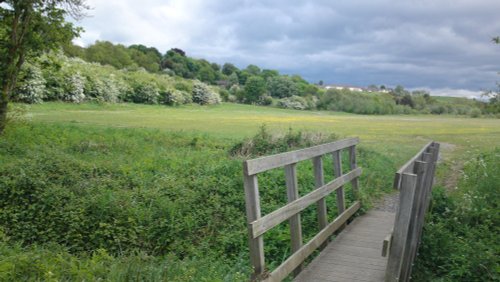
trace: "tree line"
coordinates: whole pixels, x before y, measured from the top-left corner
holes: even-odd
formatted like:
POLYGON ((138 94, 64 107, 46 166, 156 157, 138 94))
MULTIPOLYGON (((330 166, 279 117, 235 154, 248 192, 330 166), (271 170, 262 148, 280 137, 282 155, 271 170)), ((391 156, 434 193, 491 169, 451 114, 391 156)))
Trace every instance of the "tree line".
POLYGON ((78 102, 95 99, 109 102, 122 101, 126 102, 179 104, 197 101, 202 104, 215 103, 222 101, 275 106, 294 109, 325 109, 367 114, 424 113, 440 114, 445 113, 479 115, 483 113, 500 113, 499 90, 488 92, 490 99, 489 105, 478 102, 457 104, 433 100, 428 93, 420 91, 409 92, 399 85, 389 93, 358 93, 335 90, 325 90, 321 85, 311 84, 298 75, 283 75, 276 70, 264 69, 252 64, 240 69, 231 63, 219 64, 187 56, 186 52, 178 48, 173 48, 162 54, 158 49, 140 44, 126 46, 105 41, 98 41, 85 48, 73 45, 70 41, 78 36, 81 29, 66 21, 65 17, 69 15, 81 17, 87 8, 83 0, 26 0, 20 1, 0 0, 0 37, 3 41, 0 45, 0 80, 3 88, 0 97, 0 134, 4 129, 7 113, 7 105, 11 99, 33 103, 45 100, 60 100, 78 102), (65 57, 80 58, 82 61, 72 60, 70 66, 61 67, 55 62, 67 59, 41 60, 42 55, 50 57, 53 51, 61 48, 64 50, 65 57), (169 84, 170 78, 183 78, 189 82, 169 84), (88 71, 85 67, 100 73, 103 77, 97 77, 88 71), (99 63, 103 67, 98 70, 92 63, 99 63), (178 86, 189 85, 194 87, 178 86))

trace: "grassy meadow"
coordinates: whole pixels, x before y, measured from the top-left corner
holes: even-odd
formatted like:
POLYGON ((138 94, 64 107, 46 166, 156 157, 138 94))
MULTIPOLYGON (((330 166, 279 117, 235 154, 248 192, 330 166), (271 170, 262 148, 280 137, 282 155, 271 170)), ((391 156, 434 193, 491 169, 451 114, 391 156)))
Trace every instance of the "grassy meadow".
MULTIPOLYGON (((250 271, 247 251, 241 159, 228 154, 237 143, 256 134, 264 123, 270 132, 300 131, 333 134, 340 138, 358 136, 362 139, 359 149, 359 164, 364 170, 361 182, 363 201, 368 204, 374 198, 390 192, 394 171, 431 139, 442 143, 443 161, 439 171, 440 182, 446 184, 467 160, 500 144, 500 121, 496 119, 480 119, 422 115, 386 116, 369 116, 340 113, 285 110, 275 108, 233 104, 213 106, 185 106, 173 107, 127 104, 86 104, 47 103, 38 105, 16 105, 17 112, 26 116, 27 122, 12 122, 0 142, 0 281, 25 280, 91 280, 124 281, 150 280, 187 281, 243 281, 250 271)), ((264 214, 283 205, 286 200, 283 171, 274 170, 263 174, 261 182, 262 208, 264 214)), ((289 253, 289 232, 285 222, 265 236, 266 259, 271 268, 279 264, 289 253)), ((305 162, 298 165, 298 178, 301 195, 314 188, 311 164, 305 162)), ((314 206, 303 212, 304 236, 309 239, 318 231, 314 206)), ((336 215, 334 194, 327 199, 330 220, 336 215)), ((347 202, 355 200, 348 184, 346 190, 347 202)), ((325 160, 325 170, 331 175, 331 163, 325 160)))
POLYGON ((230 103, 216 106, 207 106, 189 105, 174 107, 128 104, 114 104, 106 105, 92 104, 44 103, 46 104, 28 106, 29 117, 33 122, 66 123, 108 127, 149 128, 193 134, 207 134, 216 138, 237 139, 252 136, 262 124, 266 124, 271 130, 286 130, 291 127, 295 130, 329 132, 344 136, 359 136, 364 145, 384 151, 398 150, 398 147, 417 148, 431 140, 453 144, 457 154, 472 152, 482 148, 487 148, 500 142, 500 121, 496 119, 473 118, 452 116, 422 115, 398 115, 394 116, 358 115, 337 112, 288 110, 230 103))

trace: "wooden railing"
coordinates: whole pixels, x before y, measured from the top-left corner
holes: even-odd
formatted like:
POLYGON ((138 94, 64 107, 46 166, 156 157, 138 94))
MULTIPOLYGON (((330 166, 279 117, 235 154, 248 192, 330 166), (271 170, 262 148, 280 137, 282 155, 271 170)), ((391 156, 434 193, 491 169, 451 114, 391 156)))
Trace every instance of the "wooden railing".
POLYGON ((251 261, 254 271, 251 280, 280 281, 289 275, 292 271, 296 274, 301 271, 303 261, 319 247, 323 245, 332 234, 344 225, 349 218, 360 208, 360 201, 356 202, 345 210, 345 199, 343 186, 351 181, 354 194, 358 195, 358 178, 361 174, 361 169, 356 166, 356 146, 359 142, 359 138, 352 138, 295 151, 250 160, 243 162, 245 196, 250 254, 251 261), (284 167, 285 173, 288 200, 288 204, 264 216, 261 216, 258 182, 258 174, 272 169, 284 167), (267 272, 265 266, 263 234, 285 220, 289 220, 291 239, 291 256, 271 273, 267 272), (296 170, 296 163, 311 159, 313 163, 316 189, 304 196, 299 198, 296 170), (303 245, 300 212, 313 204, 317 204, 318 220, 320 229, 319 233, 308 242, 303 245), (334 167, 335 179, 328 183, 324 183, 322 155, 332 154, 334 167), (332 222, 328 222, 326 208, 325 197, 336 190, 338 215, 332 222), (349 150, 350 172, 342 174, 341 152, 344 148, 349 150))
POLYGON ((414 157, 401 167, 396 174, 394 183, 394 187, 400 190, 399 203, 399 208, 396 214, 395 222, 393 232, 385 241, 383 246, 388 246, 389 250, 388 252, 389 256, 386 272, 386 281, 409 281, 413 262, 416 256, 424 222, 425 214, 429 206, 432 186, 439 149, 440 143, 430 142, 414 157))

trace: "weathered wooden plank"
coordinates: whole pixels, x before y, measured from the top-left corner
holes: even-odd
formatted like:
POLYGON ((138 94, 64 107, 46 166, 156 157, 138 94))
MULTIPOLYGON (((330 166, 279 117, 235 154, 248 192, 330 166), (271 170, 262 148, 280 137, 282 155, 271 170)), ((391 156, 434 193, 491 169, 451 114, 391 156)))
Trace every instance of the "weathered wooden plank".
POLYGON ((292 255, 282 264, 277 268, 269 275, 265 281, 280 281, 284 279, 288 274, 298 266, 316 249, 343 224, 360 208, 360 202, 356 202, 341 214, 332 222, 324 229, 321 231, 299 250, 292 255))
POLYGON ((382 240, 378 240, 377 242, 368 242, 364 241, 354 240, 350 238, 344 238, 344 240, 342 240, 342 245, 349 246, 361 247, 366 248, 380 250, 381 248, 382 240))
MULTIPOLYGON (((324 174, 322 156, 318 156, 313 158, 313 166, 315 181, 315 188, 318 189, 324 186, 324 174)), ((325 198, 322 198, 317 201, 317 213, 319 229, 320 230, 324 229, 328 223, 326 202, 325 198)), ((325 248, 328 242, 326 240, 320 247, 321 250, 325 248)))
POLYGON ((367 269, 359 267, 359 264, 354 263, 350 264, 343 264, 330 263, 326 264, 320 264, 319 271, 326 273, 339 274, 341 273, 350 274, 354 276, 353 278, 358 277, 363 277, 364 275, 368 275, 368 279, 372 274, 378 274, 383 276, 385 272, 385 269, 376 268, 374 269, 368 269, 371 271, 367 271, 367 269))
POLYGON ((417 180, 416 189, 411 212, 412 218, 409 223, 409 228, 408 237, 403 255, 402 266, 400 281, 409 281, 409 277, 414 259, 417 249, 419 231, 418 230, 418 221, 419 211, 422 207, 422 201, 424 189, 425 176, 427 169, 428 162, 420 161, 415 161, 414 168, 414 172, 417 176, 417 180))
POLYGON ((345 253, 337 252, 336 251, 335 255, 329 256, 325 256, 321 258, 321 261, 332 262, 336 261, 340 261, 354 263, 364 265, 371 265, 383 268, 384 272, 386 268, 387 260, 384 258, 368 258, 356 256, 353 256, 345 253))
POLYGON ((359 138, 350 138, 312 147, 294 151, 259 158, 245 161, 244 164, 244 169, 247 175, 252 175, 275 168, 282 167, 289 164, 295 163, 338 150, 355 145, 359 143, 359 138))
POLYGON ((251 223, 252 227, 252 233, 254 238, 259 236, 287 219, 303 210, 312 204, 325 197, 342 185, 348 182, 352 179, 361 175, 361 168, 357 168, 357 169, 346 174, 339 178, 333 180, 327 184, 292 202, 278 209, 251 223))
POLYGON ((260 204, 258 186, 258 181, 256 175, 246 175, 244 172, 244 188, 245 192, 246 212, 248 227, 248 239, 249 243, 250 255, 250 260, 254 271, 251 279, 256 279, 264 273, 265 267, 264 254, 263 243, 263 239, 261 236, 257 237, 252 236, 252 227, 250 223, 260 218, 261 216, 260 204))
MULTIPOLYGON (((341 150, 337 150, 332 153, 333 155, 334 170, 334 174, 336 178, 342 176, 342 167, 341 150)), ((345 209, 345 198, 343 186, 340 186, 336 191, 336 200, 338 212, 338 214, 341 214, 345 209)))
POLYGON ((402 266, 402 262, 405 250, 406 241, 408 237, 409 229, 409 223, 412 217, 411 212, 417 184, 417 175, 407 173, 403 173, 401 178, 400 195, 399 200, 400 202, 399 209, 396 215, 394 227, 393 237, 389 254, 388 262, 385 279, 387 281, 399 281, 402 266))
POLYGON ((386 257, 389 252, 390 246, 391 246, 392 236, 392 231, 384 238, 383 242, 382 253, 382 257, 386 257))
POLYGON ((374 240, 372 243, 377 248, 355 246, 351 246, 357 235, 351 235, 356 233, 358 229, 369 223, 373 226, 380 218, 384 218, 383 213, 385 213, 387 218, 394 218, 394 214, 386 212, 370 212, 357 218, 342 231, 327 247, 319 256, 315 258, 303 272, 297 277, 295 281, 328 281, 331 279, 345 279, 351 281, 383 281, 384 276, 387 263, 387 258, 380 256, 382 247, 381 242, 393 226, 394 222, 386 221, 379 223, 386 228, 384 233, 374 234, 372 236, 374 240))
MULTIPOLYGON (((288 202, 291 203, 299 198, 298 187, 296 172, 296 163, 285 165, 285 177, 286 181, 288 202)), ((289 218, 289 222, 291 239, 291 252, 294 253, 298 251, 302 246, 302 233, 301 224, 300 213, 297 213, 289 218)), ((302 268, 302 263, 294 270, 294 274, 298 274, 302 268)))
MULTIPOLYGON (((349 148, 349 157, 350 169, 353 170, 357 168, 356 153, 356 146, 354 145, 350 147, 349 148)), ((358 200, 359 198, 359 180, 360 179, 356 178, 351 181, 351 183, 354 195, 358 200)))

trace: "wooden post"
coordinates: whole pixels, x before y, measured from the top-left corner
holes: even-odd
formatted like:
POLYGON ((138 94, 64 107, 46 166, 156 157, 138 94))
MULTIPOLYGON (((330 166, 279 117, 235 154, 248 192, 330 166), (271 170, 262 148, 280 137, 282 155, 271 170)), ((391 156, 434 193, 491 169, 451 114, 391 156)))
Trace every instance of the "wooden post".
MULTIPOLYGON (((350 147, 349 148, 349 153, 350 169, 353 170, 357 168, 356 155, 356 146, 354 145, 350 147)), ((360 199, 359 194, 359 178, 356 178, 351 181, 351 183, 352 187, 355 198, 359 200, 360 199)))
MULTIPOLYGON (((318 156, 313 158, 313 162, 315 181, 315 188, 318 189, 324 185, 323 164, 322 160, 322 156, 318 156)), ((328 224, 327 213, 326 202, 324 197, 317 202, 317 209, 319 229, 320 231, 324 229, 328 224)), ((320 246, 321 250, 327 245, 327 241, 320 246)))
POLYGON ((392 240, 390 249, 389 250, 389 257, 386 272, 385 282, 403 281, 399 279, 403 266, 402 262, 403 262, 407 239, 409 232, 409 227, 412 216, 411 212, 412 208, 412 204, 414 200, 417 183, 417 175, 407 173, 403 173, 401 177, 400 193, 399 198, 399 207, 396 215, 392 240))
MULTIPOLYGON (((342 167, 341 154, 341 150, 338 150, 333 152, 334 170, 335 178, 342 176, 342 167)), ((338 215, 340 215, 345 209, 345 198, 343 186, 336 190, 337 201, 338 215)))
MULTIPOLYGON (((287 191, 288 202, 292 202, 299 198, 298 190, 298 186, 296 172, 296 162, 285 166, 285 172, 287 191)), ((302 246, 302 233, 301 226, 300 213, 293 216, 289 219, 291 240, 291 247, 292 253, 297 252, 302 246)), ((303 265, 302 264, 294 270, 295 277, 302 269, 303 265)))
POLYGON ((418 218, 419 210, 422 204, 423 188, 425 180, 425 173, 427 169, 427 163, 422 161, 415 161, 414 172, 417 176, 417 182, 415 192, 415 197, 413 202, 412 207, 411 215, 412 217, 410 221, 408 238, 403 257, 401 277, 400 276, 400 281, 409 281, 412 266, 416 252, 418 239, 418 218))
POLYGON ((244 163, 244 184, 246 208, 248 235, 250 254, 250 260, 254 271, 251 278, 252 280, 259 280, 265 270, 264 252, 263 245, 263 239, 261 235, 255 238, 252 235, 250 223, 260 218, 261 217, 260 202, 259 196, 257 175, 248 175, 247 170, 246 163, 244 163))

